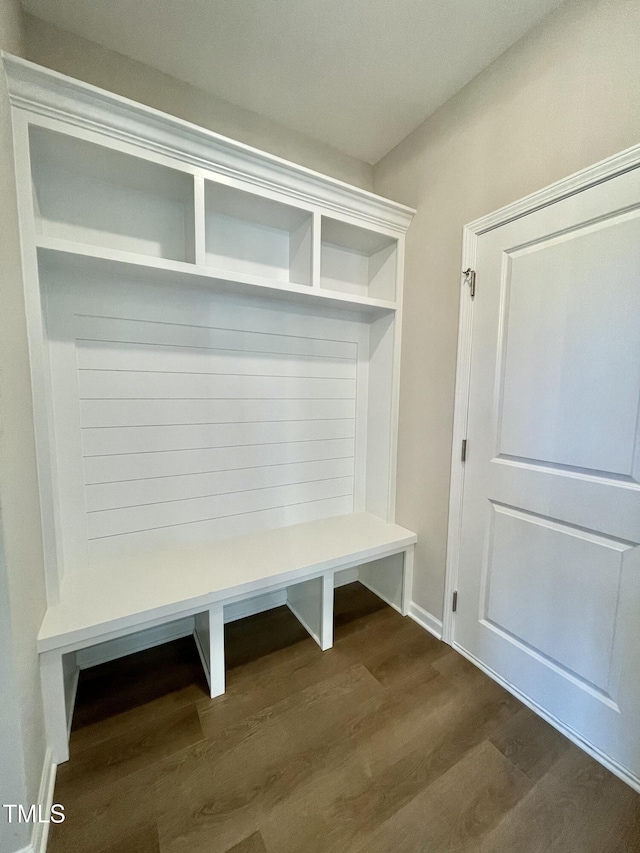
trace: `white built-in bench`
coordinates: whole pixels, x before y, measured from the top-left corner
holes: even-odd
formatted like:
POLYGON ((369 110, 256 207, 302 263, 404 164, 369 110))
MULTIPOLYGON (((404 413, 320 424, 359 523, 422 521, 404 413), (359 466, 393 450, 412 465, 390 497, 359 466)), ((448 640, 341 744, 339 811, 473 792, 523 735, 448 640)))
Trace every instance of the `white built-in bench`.
POLYGON ((395 509, 404 240, 414 210, 15 57, 0 57, 10 94, 39 490, 47 609, 38 640, 49 744, 56 762, 66 761, 78 667, 193 631, 213 697, 224 692, 224 621, 285 602, 323 650, 332 645, 333 590, 347 570, 405 615, 408 608, 415 534, 393 524, 395 509))
POLYGON ((68 739, 78 672, 74 654, 79 650, 188 616, 194 616, 194 635, 213 698, 225 691, 224 606, 271 591, 286 589, 287 605, 324 651, 333 644, 333 605, 334 573, 358 566, 360 581, 406 616, 410 597, 415 533, 366 513, 335 517, 247 535, 203 545, 106 560, 63 585, 60 603, 47 611, 38 639, 48 735, 56 764, 68 760, 68 739))

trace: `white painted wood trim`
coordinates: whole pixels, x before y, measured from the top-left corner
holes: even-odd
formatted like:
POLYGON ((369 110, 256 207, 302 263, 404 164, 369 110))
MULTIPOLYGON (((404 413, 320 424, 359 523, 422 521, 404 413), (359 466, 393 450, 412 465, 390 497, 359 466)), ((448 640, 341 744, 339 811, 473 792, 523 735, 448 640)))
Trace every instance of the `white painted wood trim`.
POLYGON ((299 584, 295 584, 287 589, 287 598, 286 603, 288 608, 319 646, 323 652, 333 646, 333 625, 334 583, 333 572, 327 572, 319 577, 299 584))
MULTIPOLYGON (((455 400, 449 504, 449 518, 443 611, 442 639, 450 645, 453 639, 454 615, 452 608, 453 594, 457 586, 464 487, 464 465, 461 460, 461 446, 467 430, 472 338, 473 301, 461 273, 460 305, 457 366, 456 371, 455 400)), ((465 227, 463 241, 462 270, 475 265, 477 236, 465 227)))
MULTIPOLYGON (((459 328, 451 472, 451 481, 444 606, 443 638, 446 643, 453 644, 454 636, 454 615, 451 609, 452 596, 457 585, 464 486, 464 465, 460 459, 461 440, 465 437, 467 424, 472 334, 473 303, 469 296, 467 286, 462 282, 459 328)), ((460 270, 476 266, 477 236, 624 173, 640 167, 640 145, 636 145, 523 198, 466 225, 463 232, 462 264, 460 270)), ((483 286, 479 280, 478 289, 483 286)))
POLYGON ((321 289, 321 236, 322 216, 320 212, 316 210, 312 214, 312 237, 311 256, 312 260, 311 283, 312 289, 321 289))
POLYGON ((633 789, 640 794, 640 778, 613 760, 590 743, 586 741, 576 732, 547 711, 492 669, 481 662, 471 653, 458 644, 453 642, 453 648, 506 690, 509 692, 570 740, 604 766, 633 789))
POLYGON ((507 205, 470 223, 466 226, 474 235, 479 235, 556 202, 623 173, 637 168, 640 164, 640 144, 631 147, 554 183, 521 199, 507 205))
POLYGON ((57 764, 67 761, 69 756, 68 737, 67 704, 65 693, 62 653, 54 650, 40 654, 40 670, 42 689, 45 706, 45 723, 48 743, 51 750, 52 760, 57 764))
POLYGON ((403 616, 410 615, 410 610, 412 598, 414 568, 415 546, 412 546, 404 552, 403 565, 403 574, 402 597, 401 611, 403 616))
POLYGON ((209 608, 209 668, 208 677, 211 699, 225 693, 225 676, 224 627, 223 605, 215 605, 209 608))
POLYGON ((388 513, 387 520, 391 521, 395 520, 397 491, 397 471, 400 395, 400 380, 403 316, 404 267, 405 251, 405 239, 403 235, 398 241, 396 257, 396 289, 395 296, 396 312, 394 328, 392 379, 390 417, 390 453, 388 513))
POLYGON ((426 610, 414 602, 410 602, 409 611, 408 615, 419 625, 439 640, 442 640, 443 626, 442 621, 426 610))
POLYGON ((7 77, 12 106, 40 115, 60 119, 77 127, 94 130, 110 137, 138 145, 230 178, 242 176, 243 180, 260 189, 273 189, 296 200, 321 205, 325 210, 356 216, 364 221, 404 233, 415 210, 298 165, 133 101, 3 52, 2 57, 7 77))
POLYGON ((328 573, 321 578, 322 590, 321 645, 322 652, 333 647, 334 625, 334 594, 335 586, 333 573, 328 573))
POLYGON ((69 688, 66 692, 66 709, 67 731, 67 740, 69 740, 71 732, 76 699, 80 673, 80 669, 77 665, 72 678, 72 682, 69 688))
POLYGON ((13 126, 14 158, 18 191, 17 200, 20 231, 22 271, 24 284, 24 300, 29 354, 32 403, 39 491, 39 507, 43 547, 44 571, 48 606, 58 603, 63 578, 61 544, 58 527, 59 523, 57 508, 57 471, 50 418, 51 380, 48 350, 44 338, 42 307, 42 297, 39 280, 32 196, 21 188, 31 186, 32 180, 28 140, 28 124, 26 119, 14 117, 13 126))
POLYGON ((194 642, 196 647, 209 689, 211 692, 211 684, 210 669, 204 642, 202 640, 194 624, 193 636, 194 642))
POLYGON ((200 175, 194 175, 194 256, 193 261, 195 265, 204 267, 206 264, 206 250, 205 219, 206 215, 205 208, 205 195, 204 178, 200 175))
MULTIPOLYGON (((53 803, 57 765, 53 762, 51 750, 47 748, 45 754, 37 801, 42 807, 42 814, 50 815, 51 807, 53 803)), ((50 823, 35 823, 33 829, 30 845, 24 849, 24 853, 46 853, 50 823)))

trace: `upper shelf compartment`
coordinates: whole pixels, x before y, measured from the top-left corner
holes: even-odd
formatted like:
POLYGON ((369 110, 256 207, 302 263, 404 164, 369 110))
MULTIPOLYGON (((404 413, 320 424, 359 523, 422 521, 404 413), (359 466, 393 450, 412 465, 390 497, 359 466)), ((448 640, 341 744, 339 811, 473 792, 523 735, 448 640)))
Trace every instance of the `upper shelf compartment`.
POLYGON ((396 294, 397 240, 384 234, 362 228, 348 223, 323 216, 322 221, 321 254, 321 287, 332 290, 354 295, 386 300, 395 301, 396 294))
POLYGON ((194 216, 193 179, 191 175, 67 135, 32 126, 30 136, 35 222, 37 232, 42 235, 110 249, 179 261, 194 262, 194 216))
POLYGON ((268 281, 310 286, 312 273, 312 213, 308 211, 221 184, 205 181, 205 264, 219 272, 260 277, 268 281))

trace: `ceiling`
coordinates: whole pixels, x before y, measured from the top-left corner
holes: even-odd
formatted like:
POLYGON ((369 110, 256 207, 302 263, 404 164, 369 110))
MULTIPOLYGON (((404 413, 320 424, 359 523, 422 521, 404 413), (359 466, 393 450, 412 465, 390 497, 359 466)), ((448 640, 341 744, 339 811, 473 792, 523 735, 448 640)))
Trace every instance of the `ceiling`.
POLYGON ((149 65, 237 105, 253 111, 369 163, 375 163, 459 89, 562 2, 558 0, 22 0, 25 10, 44 20, 149 65))

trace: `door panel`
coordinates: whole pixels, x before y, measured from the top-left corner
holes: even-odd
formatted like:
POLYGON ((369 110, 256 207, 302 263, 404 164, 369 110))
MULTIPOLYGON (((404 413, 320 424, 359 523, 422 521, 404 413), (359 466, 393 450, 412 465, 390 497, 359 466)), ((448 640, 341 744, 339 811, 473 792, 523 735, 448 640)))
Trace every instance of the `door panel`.
POLYGON ((632 476, 640 383, 640 288, 638 284, 638 252, 631 247, 638 243, 639 221, 635 214, 629 219, 577 230, 509 254, 505 304, 503 397, 498 444, 498 454, 611 474, 632 476))
POLYGON ((477 289, 473 309, 469 404, 457 605, 454 623, 454 645, 467 652, 640 781, 640 443, 638 436, 640 404, 640 181, 638 171, 634 170, 480 235, 477 242, 477 289))
POLYGON ((492 503, 492 519, 485 595, 484 619, 507 632, 578 677, 607 693, 616 620, 615 616, 624 554, 631 546, 539 516, 492 503), (576 581, 583 587, 580 595, 575 595, 576 581), (571 620, 567 619, 567 610, 571 609, 571 620))

